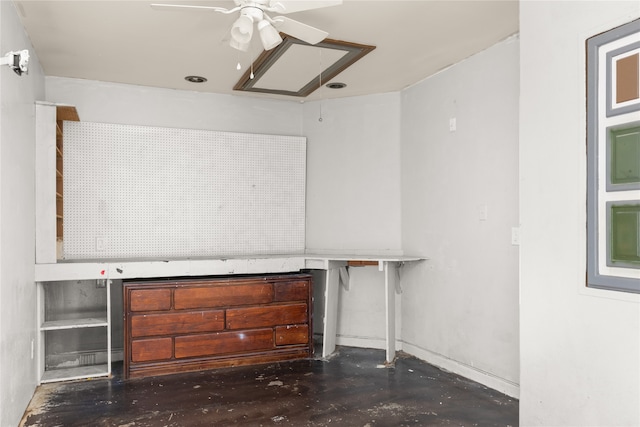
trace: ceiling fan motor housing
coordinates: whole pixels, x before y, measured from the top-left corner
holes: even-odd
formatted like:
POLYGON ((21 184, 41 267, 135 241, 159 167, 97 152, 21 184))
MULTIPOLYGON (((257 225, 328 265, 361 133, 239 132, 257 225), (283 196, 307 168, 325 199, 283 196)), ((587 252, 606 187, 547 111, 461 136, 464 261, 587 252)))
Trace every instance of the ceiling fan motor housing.
POLYGON ((240 13, 240 17, 235 22, 232 27, 231 32, 232 37, 239 43, 247 43, 252 39, 253 27, 254 22, 259 22, 263 20, 264 14, 262 10, 256 7, 250 6, 241 8, 240 13))
POLYGON ((229 9, 212 6, 204 6, 177 4, 150 4, 155 9, 175 10, 180 8, 195 10, 207 10, 227 14, 238 12, 241 14, 231 27, 231 47, 246 52, 250 45, 254 30, 254 24, 257 24, 263 46, 266 51, 282 43, 282 39, 279 33, 282 32, 310 44, 316 44, 327 37, 329 33, 283 16, 277 16, 273 19, 264 12, 278 12, 284 14, 342 4, 342 0, 332 0, 304 1, 296 0, 289 3, 285 0, 280 1, 274 0, 234 0, 236 7, 229 9))
POLYGON ((247 16, 252 19, 253 22, 258 22, 264 19, 264 13, 262 8, 255 6, 244 6, 240 11, 241 16, 247 16))

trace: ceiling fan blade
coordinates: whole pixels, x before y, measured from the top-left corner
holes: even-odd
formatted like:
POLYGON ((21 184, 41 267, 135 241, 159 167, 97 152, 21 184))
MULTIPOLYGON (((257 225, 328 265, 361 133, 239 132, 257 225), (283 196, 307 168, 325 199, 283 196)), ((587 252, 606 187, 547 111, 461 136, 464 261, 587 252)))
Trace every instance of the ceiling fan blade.
POLYGON ((231 9, 227 9, 219 7, 207 6, 184 5, 178 4, 150 4, 151 7, 156 10, 172 10, 195 11, 210 11, 217 12, 225 14, 229 14, 241 9, 238 7, 231 9))
POLYGON ((344 2, 341 0, 285 0, 283 1, 272 2, 272 7, 277 7, 278 14, 279 13, 287 14, 291 13, 326 7, 340 5, 344 2))
POLYGON ((322 30, 310 26, 283 16, 278 16, 273 19, 275 28, 287 34, 312 45, 320 42, 328 36, 328 33, 322 30))

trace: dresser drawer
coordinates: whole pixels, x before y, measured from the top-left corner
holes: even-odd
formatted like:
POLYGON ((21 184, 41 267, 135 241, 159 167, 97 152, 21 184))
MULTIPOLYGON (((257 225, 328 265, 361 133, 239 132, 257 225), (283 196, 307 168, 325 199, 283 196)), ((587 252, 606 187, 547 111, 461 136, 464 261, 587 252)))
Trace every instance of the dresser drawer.
POLYGON ((293 301, 307 301, 309 297, 309 290, 310 282, 306 281, 290 281, 292 282, 274 283, 274 301, 278 302, 293 301))
POLYGON ((208 311, 189 312, 185 313, 179 312, 156 314, 139 314, 131 316, 131 337, 134 338, 147 336, 168 335, 207 332, 211 332, 223 330, 225 326, 225 318, 224 311, 220 310, 208 311))
POLYGON ((262 304, 273 302, 273 286, 269 283, 259 283, 257 284, 235 285, 219 285, 196 287, 176 288, 174 297, 176 310, 184 309, 207 308, 213 308, 231 306, 262 304))
POLYGON ((309 342, 309 330, 308 325, 289 325, 285 326, 279 326, 275 328, 276 345, 281 346, 285 345, 304 344, 309 342))
POLYGON ((308 316, 306 303, 294 304, 268 306, 260 307, 252 307, 232 309, 227 310, 226 315, 226 329, 246 329, 280 325, 297 324, 306 322, 308 316))
POLYGON ((130 294, 129 309, 132 311, 150 311, 171 310, 171 289, 139 289, 137 290, 131 290, 130 294))
POLYGON ((150 339, 134 340, 131 344, 131 360, 134 362, 143 362, 165 360, 171 359, 173 348, 172 338, 158 338, 156 339, 150 339))
POLYGON ((179 337, 175 337, 175 352, 176 358, 199 357, 252 351, 273 349, 274 345, 273 333, 272 329, 257 330, 238 332, 222 332, 214 334, 209 334, 179 337))

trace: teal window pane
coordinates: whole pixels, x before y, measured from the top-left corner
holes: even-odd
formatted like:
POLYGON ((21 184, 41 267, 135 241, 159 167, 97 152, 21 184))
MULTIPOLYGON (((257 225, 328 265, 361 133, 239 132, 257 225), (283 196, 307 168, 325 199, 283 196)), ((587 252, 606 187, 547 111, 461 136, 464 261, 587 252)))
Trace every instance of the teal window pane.
POLYGON ((611 147, 611 167, 610 178, 612 184, 617 184, 640 183, 640 126, 629 128, 612 130, 610 135, 611 147))
POLYGON ((610 253, 612 264, 640 268, 640 202, 639 204, 621 205, 612 205, 610 215, 611 222, 610 247, 610 253))

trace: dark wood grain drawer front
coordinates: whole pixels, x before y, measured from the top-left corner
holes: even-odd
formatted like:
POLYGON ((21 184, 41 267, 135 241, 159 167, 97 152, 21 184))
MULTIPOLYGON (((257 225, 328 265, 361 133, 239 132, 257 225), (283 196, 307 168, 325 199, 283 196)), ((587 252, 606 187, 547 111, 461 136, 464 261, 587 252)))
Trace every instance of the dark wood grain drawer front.
POLYGON ((212 308, 230 306, 262 304, 273 302, 273 286, 269 283, 256 283, 252 284, 237 285, 231 284, 184 288, 179 288, 175 290, 175 309, 212 308))
POLYGON ((129 302, 130 311, 151 311, 170 310, 171 306, 171 289, 135 289, 130 291, 129 302))
POLYGON ((227 310, 226 317, 226 329, 247 329, 279 325, 306 323, 308 315, 307 310, 307 305, 303 303, 298 304, 276 305, 271 306, 240 308, 227 310))
POLYGON ((171 280, 125 281, 123 285, 125 323, 124 328, 125 347, 124 368, 125 378, 167 374, 249 364, 266 363, 310 357, 313 353, 311 304, 312 283, 310 274, 281 274, 277 275, 217 277, 171 280))
POLYGON ((287 301, 307 301, 309 297, 309 281, 291 281, 293 282, 276 283, 274 286, 274 301, 280 302, 287 301))
POLYGON ((309 330, 308 325, 288 325, 286 326, 279 326, 275 328, 276 334, 276 345, 281 346, 286 345, 305 344, 309 342, 309 330))
POLYGON ((214 355, 220 355, 250 351, 269 350, 274 348, 273 329, 261 329, 248 331, 228 332, 180 337, 176 337, 175 346, 176 358, 200 357, 214 355))
POLYGON ((177 312, 145 315, 139 314, 131 316, 131 338, 148 336, 169 335, 221 331, 225 326, 224 310, 214 310, 214 311, 182 312, 177 312))
POLYGON ((131 346, 131 360, 134 362, 142 362, 167 360, 172 358, 172 349, 173 347, 172 338, 159 338, 155 339, 145 339, 132 341, 131 346))

